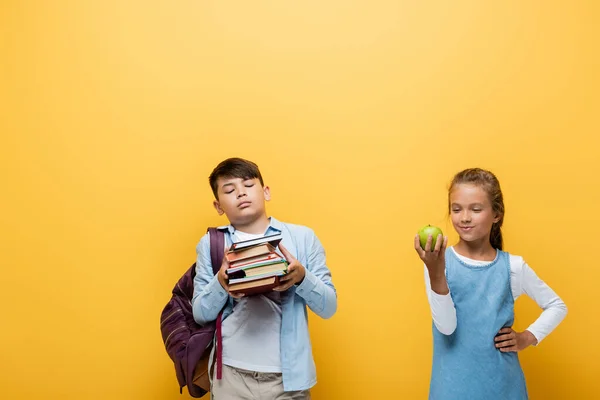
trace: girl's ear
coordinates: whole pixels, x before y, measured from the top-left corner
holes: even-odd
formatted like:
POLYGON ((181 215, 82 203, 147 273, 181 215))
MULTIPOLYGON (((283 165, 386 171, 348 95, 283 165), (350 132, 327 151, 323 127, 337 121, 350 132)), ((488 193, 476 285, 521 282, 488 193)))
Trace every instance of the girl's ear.
POLYGON ((496 216, 493 221, 494 223, 498 223, 502 217, 502 215, 496 214, 496 216))

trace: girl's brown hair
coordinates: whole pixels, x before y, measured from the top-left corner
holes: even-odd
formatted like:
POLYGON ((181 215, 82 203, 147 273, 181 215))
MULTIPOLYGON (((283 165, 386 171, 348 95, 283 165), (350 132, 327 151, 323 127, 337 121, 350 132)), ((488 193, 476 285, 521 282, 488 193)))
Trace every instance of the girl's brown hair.
POLYGON ((454 177, 450 185, 448 197, 448 205, 450 213, 450 194, 458 184, 473 184, 482 187, 487 193, 491 202, 493 211, 499 216, 499 220, 492 225, 490 237, 490 242, 493 247, 500 250, 503 250, 503 241, 501 229, 504 218, 505 210, 501 188, 498 180, 492 172, 478 168, 470 168, 457 173, 454 177))

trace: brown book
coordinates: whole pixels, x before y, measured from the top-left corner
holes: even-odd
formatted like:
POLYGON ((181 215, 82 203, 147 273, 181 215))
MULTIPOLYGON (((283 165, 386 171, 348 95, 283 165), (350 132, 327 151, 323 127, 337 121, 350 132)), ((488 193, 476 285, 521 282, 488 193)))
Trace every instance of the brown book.
POLYGON ((226 252, 225 256, 230 263, 236 261, 266 254, 273 252, 275 252, 275 248, 270 244, 266 243, 255 246, 247 248, 242 250, 232 251, 226 252))
POLYGON ((270 291, 274 288, 279 285, 279 279, 278 275, 273 277, 270 277, 242 283, 234 284, 229 287, 229 291, 235 293, 242 293, 247 296, 265 293, 270 291))

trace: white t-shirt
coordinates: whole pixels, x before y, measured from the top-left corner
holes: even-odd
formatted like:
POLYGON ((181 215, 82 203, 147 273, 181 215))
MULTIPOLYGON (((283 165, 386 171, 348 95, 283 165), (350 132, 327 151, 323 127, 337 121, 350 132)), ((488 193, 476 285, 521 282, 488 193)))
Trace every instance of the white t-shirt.
MULTIPOLYGON (((270 292, 263 295, 247 296, 235 301, 233 312, 222 323, 223 356, 222 361, 226 365, 251 371, 273 373, 281 373, 280 347, 281 311, 280 292, 270 292)), ((235 242, 252 239, 265 236, 261 234, 250 234, 236 230, 233 238, 235 242)))
MULTIPOLYGON (((520 256, 509 254, 510 270, 510 282, 512 294, 515 300, 524 293, 534 300, 543 311, 539 317, 527 328, 536 338, 539 344, 546 336, 552 332, 565 317, 568 309, 562 300, 545 282, 541 280, 520 256)), ((431 290, 431 286, 428 271, 425 265, 425 276, 426 290, 434 324, 441 333, 450 334, 455 330, 457 323, 455 307, 450 293, 445 295, 440 295, 431 290)), ((460 260, 472 266, 484 266, 492 262, 475 260, 459 255, 452 246, 451 249, 460 260)))

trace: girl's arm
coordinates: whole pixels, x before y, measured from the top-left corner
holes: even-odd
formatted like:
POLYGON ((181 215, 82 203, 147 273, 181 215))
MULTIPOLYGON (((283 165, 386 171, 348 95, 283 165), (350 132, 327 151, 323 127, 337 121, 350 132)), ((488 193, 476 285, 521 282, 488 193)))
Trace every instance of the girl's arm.
POLYGON ((457 325, 456 310, 453 301, 449 292, 446 294, 438 294, 432 290, 428 268, 424 265, 424 271, 426 290, 427 296, 431 311, 432 318, 436 327, 441 334, 450 335, 455 331, 457 325))
POLYGON ((538 344, 560 324, 567 314, 567 307, 561 298, 542 280, 541 280, 522 258, 521 261, 521 269, 520 273, 521 279, 521 293, 524 293, 535 301, 543 310, 541 314, 527 329, 535 336, 538 344))

